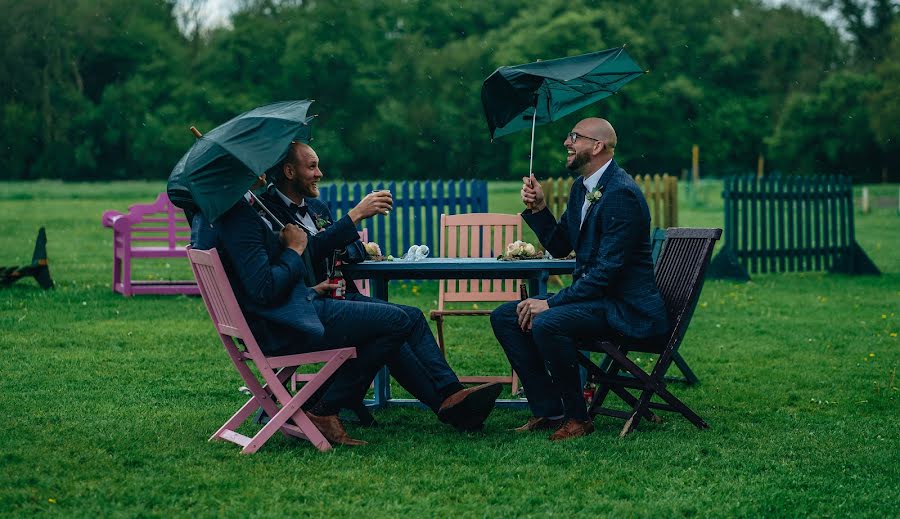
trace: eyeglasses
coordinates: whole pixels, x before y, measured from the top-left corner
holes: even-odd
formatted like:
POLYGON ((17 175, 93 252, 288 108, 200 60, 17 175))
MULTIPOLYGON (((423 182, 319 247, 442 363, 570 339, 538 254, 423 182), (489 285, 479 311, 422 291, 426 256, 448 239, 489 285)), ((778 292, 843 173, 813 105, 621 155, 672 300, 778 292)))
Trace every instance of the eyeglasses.
POLYGON ((574 144, 577 140, 577 138, 584 138, 592 140, 596 142, 601 142, 601 140, 584 135, 578 133, 573 131, 567 134, 568 139, 574 144))

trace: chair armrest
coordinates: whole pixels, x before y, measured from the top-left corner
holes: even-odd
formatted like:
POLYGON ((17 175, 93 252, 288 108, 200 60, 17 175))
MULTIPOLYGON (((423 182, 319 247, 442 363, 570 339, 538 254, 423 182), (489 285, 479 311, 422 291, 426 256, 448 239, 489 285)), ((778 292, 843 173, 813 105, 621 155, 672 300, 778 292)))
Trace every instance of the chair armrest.
POLYGON ((120 217, 124 216, 124 214, 118 211, 112 210, 108 210, 103 213, 101 220, 104 227, 112 228, 116 220, 120 217))

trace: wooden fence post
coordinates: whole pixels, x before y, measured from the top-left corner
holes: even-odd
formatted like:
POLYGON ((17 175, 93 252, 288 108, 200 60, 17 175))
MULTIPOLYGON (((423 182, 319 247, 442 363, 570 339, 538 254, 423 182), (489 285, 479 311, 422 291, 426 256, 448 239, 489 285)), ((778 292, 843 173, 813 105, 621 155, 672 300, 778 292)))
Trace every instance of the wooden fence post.
POLYGON ((692 147, 692 181, 695 187, 699 182, 700 178, 699 165, 699 146, 695 144, 692 147))

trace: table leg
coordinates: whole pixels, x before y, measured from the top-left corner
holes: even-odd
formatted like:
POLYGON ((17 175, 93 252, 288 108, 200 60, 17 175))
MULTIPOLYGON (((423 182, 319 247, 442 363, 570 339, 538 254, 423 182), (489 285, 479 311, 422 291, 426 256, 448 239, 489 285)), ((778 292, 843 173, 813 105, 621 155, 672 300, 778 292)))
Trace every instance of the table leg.
MULTIPOLYGON (((388 368, 384 366, 377 374, 374 381, 374 407, 379 408, 385 407, 389 402, 391 398, 390 378, 388 368)), ((370 285, 372 288, 372 297, 386 301, 388 300, 388 283, 386 279, 370 279, 370 285)))
POLYGON ((379 279, 370 279, 370 284, 372 291, 372 297, 378 299, 385 301, 388 301, 388 284, 387 280, 378 278, 379 279))

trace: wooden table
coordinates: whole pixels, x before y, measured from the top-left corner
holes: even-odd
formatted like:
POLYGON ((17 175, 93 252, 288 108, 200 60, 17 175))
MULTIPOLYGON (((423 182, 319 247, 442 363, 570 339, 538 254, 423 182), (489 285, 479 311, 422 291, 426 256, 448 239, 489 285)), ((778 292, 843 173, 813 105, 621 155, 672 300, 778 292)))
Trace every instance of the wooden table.
MULTIPOLYGON (((521 279, 529 281, 529 294, 545 294, 547 290, 547 280, 550 275, 571 274, 575 267, 575 260, 559 260, 551 259, 504 261, 491 258, 428 258, 418 261, 403 261, 399 260, 376 262, 368 261, 351 265, 343 265, 342 270, 356 279, 369 278, 372 297, 388 301, 389 297, 388 287, 391 280, 493 279, 521 279)), ((423 405, 415 399, 391 399, 389 375, 386 367, 375 377, 375 399, 366 402, 371 407, 379 408, 389 405, 423 405)), ((527 400, 523 399, 497 400, 497 407, 527 407, 527 400)))

